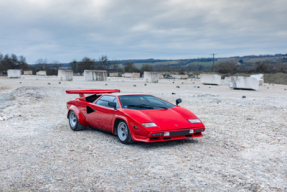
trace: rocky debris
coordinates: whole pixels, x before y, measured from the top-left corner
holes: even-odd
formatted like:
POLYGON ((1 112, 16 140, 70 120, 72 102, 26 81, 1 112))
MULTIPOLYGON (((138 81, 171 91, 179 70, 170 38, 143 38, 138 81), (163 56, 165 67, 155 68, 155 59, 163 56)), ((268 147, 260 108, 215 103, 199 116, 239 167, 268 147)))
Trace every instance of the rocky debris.
MULTIPOLYGON (((75 98, 75 95, 64 95, 66 89, 58 87, 20 87, 6 97, 11 104, 0 112, 0 118, 9 117, 9 120, 0 120, 0 155, 0 176, 1 190, 8 191, 151 191, 286 191, 287 187, 286 178, 287 116, 287 102, 285 97, 253 97, 248 95, 248 99, 242 99, 238 97, 225 97, 225 93, 221 95, 216 92, 209 94, 198 92, 202 90, 191 90, 177 89, 177 95, 161 93, 156 87, 151 94, 173 103, 179 94, 183 101, 180 105, 195 113, 204 123, 206 127, 204 137, 184 140, 149 144, 136 142, 132 145, 124 145, 119 142, 116 136, 93 129, 78 132, 70 131, 66 115, 66 102, 75 98)), ((130 89, 132 83, 125 86, 123 92, 130 89)), ((83 89, 83 87, 75 87, 75 89, 83 89)), ((86 89, 91 88, 87 84, 86 89)))
POLYGON ((17 117, 21 117, 23 115, 19 114, 0 114, 0 121, 6 121, 13 118, 17 117))
POLYGON ((176 86, 176 88, 181 88, 178 86, 176 86))

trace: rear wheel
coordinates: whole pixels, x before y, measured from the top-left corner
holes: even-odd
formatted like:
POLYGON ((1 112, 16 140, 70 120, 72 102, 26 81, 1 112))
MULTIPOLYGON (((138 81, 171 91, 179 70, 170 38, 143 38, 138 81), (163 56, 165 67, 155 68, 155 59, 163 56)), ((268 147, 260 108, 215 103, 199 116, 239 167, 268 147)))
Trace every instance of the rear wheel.
POLYGON ((131 135, 128 127, 126 123, 127 122, 121 121, 120 121, 117 126, 117 134, 120 141, 124 144, 130 144, 134 142, 131 137, 131 135))
POLYGON ((70 128, 74 131, 79 131, 87 129, 88 128, 80 124, 76 115, 74 111, 70 111, 69 114, 69 122, 70 128))

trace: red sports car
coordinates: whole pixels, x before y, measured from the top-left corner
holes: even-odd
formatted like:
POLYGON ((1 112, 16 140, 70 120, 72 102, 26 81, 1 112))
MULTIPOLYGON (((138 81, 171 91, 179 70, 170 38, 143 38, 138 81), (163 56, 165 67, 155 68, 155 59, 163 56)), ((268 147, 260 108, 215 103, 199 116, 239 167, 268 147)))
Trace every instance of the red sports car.
POLYGON ((146 142, 156 142, 183 139, 199 137, 203 137, 202 132, 205 131, 205 127, 199 118, 190 111, 177 105, 181 102, 181 99, 177 99, 175 105, 148 94, 142 94, 120 93, 120 90, 115 89, 113 90, 70 90, 65 92, 69 94, 79 94, 80 98, 67 102, 69 124, 72 130, 77 131, 83 130, 89 127, 97 128, 117 135, 120 141, 125 144, 129 144, 135 141, 146 142), (91 94, 93 95, 86 96, 83 94, 91 94))

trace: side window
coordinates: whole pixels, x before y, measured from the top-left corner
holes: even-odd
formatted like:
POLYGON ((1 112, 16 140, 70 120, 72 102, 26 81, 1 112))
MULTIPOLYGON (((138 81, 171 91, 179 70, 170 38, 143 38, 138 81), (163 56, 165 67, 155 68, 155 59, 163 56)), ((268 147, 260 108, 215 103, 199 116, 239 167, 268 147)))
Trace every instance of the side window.
POLYGON ((104 95, 99 99, 102 100, 110 102, 113 102, 115 98, 114 96, 104 95))
POLYGON ((118 100, 115 98, 113 102, 117 103, 116 104, 116 107, 117 109, 120 108, 119 105, 118 100))
POLYGON ((98 105, 104 106, 105 107, 109 107, 108 104, 108 102, 100 99, 95 103, 98 105))
POLYGON ((119 105, 117 100, 116 97, 112 96, 105 95, 103 96, 98 100, 97 101, 95 104, 110 108, 114 108, 109 106, 108 107, 108 102, 116 102, 117 109, 118 107, 119 109, 119 105))

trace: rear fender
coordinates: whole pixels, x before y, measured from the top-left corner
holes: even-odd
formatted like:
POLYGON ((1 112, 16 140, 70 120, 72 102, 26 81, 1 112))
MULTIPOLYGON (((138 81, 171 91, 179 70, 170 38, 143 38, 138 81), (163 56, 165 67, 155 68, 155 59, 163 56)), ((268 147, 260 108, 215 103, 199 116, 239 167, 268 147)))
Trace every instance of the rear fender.
POLYGON ((68 119, 69 117, 69 113, 70 111, 74 111, 77 117, 80 124, 84 126, 88 126, 86 122, 85 118, 77 107, 73 105, 72 104, 68 110, 67 117, 68 119))

